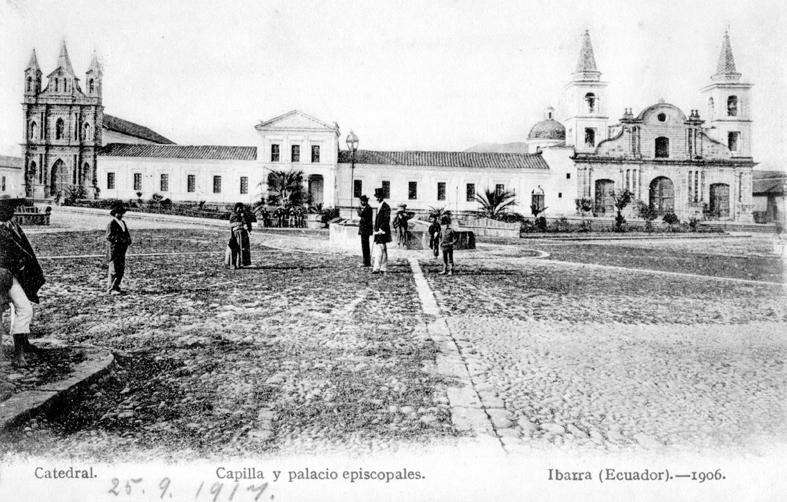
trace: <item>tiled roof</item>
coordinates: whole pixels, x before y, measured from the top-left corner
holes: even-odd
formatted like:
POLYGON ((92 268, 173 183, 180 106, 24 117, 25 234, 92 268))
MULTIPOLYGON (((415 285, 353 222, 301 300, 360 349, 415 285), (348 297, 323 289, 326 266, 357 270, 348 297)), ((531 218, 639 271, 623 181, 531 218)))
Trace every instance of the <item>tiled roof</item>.
POLYGON ((783 195, 787 184, 787 174, 781 173, 767 172, 768 174, 772 174, 772 176, 765 176, 761 177, 757 176, 758 171, 754 171, 753 187, 752 190, 753 194, 766 194, 764 193, 779 195, 783 195))
POLYGON ((6 156, 0 155, 0 167, 5 168, 10 168, 21 169, 23 165, 23 160, 19 157, 6 156))
POLYGON ((589 33, 589 30, 585 30, 583 35, 582 46, 575 71, 577 73, 585 73, 598 72, 597 68, 592 45, 589 33))
POLYGON ((111 143, 102 147, 99 152, 99 156, 130 157, 141 157, 187 159, 220 160, 245 160, 252 161, 257 159, 257 151, 256 147, 243 146, 189 145, 132 144, 118 143, 111 143))
MULTIPOLYGON (((493 153, 479 152, 418 151, 385 151, 357 150, 356 155, 356 164, 416 166, 443 167, 491 168, 547 169, 549 166, 540 154, 493 153)), ((350 151, 342 150, 339 154, 339 163, 350 163, 352 156, 350 151)))
POLYGON ((174 144, 174 142, 163 136, 148 128, 120 118, 105 114, 103 117, 103 127, 107 129, 156 143, 163 144, 174 144))

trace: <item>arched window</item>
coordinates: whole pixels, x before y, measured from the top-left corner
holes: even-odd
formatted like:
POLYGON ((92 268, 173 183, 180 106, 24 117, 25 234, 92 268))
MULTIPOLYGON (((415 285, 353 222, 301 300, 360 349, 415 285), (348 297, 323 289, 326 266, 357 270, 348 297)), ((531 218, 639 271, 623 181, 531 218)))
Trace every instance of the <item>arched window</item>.
POLYGON ((669 139, 665 137, 659 137, 655 139, 655 158, 669 158, 669 139))
POLYGON ((55 129, 55 139, 63 139, 64 135, 64 122, 62 118, 58 118, 56 122, 55 129))
POLYGON ((27 81, 26 88, 27 92, 30 92, 32 89, 32 79, 31 77, 27 77, 26 83, 27 81))
POLYGON ((89 178, 90 174, 90 167, 89 163, 84 163, 83 167, 80 180, 80 184, 85 185, 87 182, 89 178))
POLYGON ((708 97, 708 114, 711 119, 714 115, 714 101, 712 97, 708 97))
POLYGON ((88 82, 88 92, 90 93, 94 93, 95 87, 94 83, 94 79, 90 78, 88 82))
POLYGON ((584 98, 587 108, 587 113, 595 113, 596 111, 597 99, 594 93, 587 93, 584 98))
POLYGON ((29 131, 29 138, 31 139, 35 139, 37 135, 37 125, 35 121, 31 121, 29 131))
POLYGON ((728 116, 737 116, 738 112, 738 100, 737 96, 733 95, 728 97, 727 102, 727 110, 728 116))
POLYGON ((551 111, 549 111, 547 115, 548 115, 548 119, 553 119, 553 112, 551 111))
POLYGON ((68 83, 67 79, 63 79, 63 91, 66 92, 68 91, 68 83))
POLYGON ((35 162, 36 161, 30 161, 28 169, 28 177, 32 179, 33 179, 37 171, 37 166, 35 162))
POLYGON ((55 92, 59 92, 59 79, 55 78, 54 81, 54 88, 55 92))
POLYGON ((89 138, 90 130, 90 124, 86 122, 83 125, 83 130, 82 139, 85 140, 91 139, 89 138))

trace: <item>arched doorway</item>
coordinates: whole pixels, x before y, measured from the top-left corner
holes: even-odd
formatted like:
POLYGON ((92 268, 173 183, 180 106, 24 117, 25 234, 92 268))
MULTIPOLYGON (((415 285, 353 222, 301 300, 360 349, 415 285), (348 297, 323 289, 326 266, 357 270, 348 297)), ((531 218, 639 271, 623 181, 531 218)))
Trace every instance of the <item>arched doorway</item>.
POLYGON ((601 179, 595 181, 595 197, 594 212, 596 216, 601 216, 614 214, 614 181, 609 179, 601 179))
POLYGON ((710 184, 709 191, 710 199, 709 210, 712 217, 719 218, 727 218, 730 214, 730 189, 728 184, 720 183, 710 184))
POLYGON ((51 177, 50 191, 49 195, 56 196, 59 192, 62 198, 66 188, 70 183, 68 169, 63 160, 59 159, 52 165, 50 179, 51 177))
POLYGON ((310 203, 313 205, 323 204, 324 200, 323 192, 324 190, 324 183, 323 176, 318 174, 313 174, 308 176, 308 191, 310 203))
POLYGON ((666 177, 657 177, 650 182, 649 199, 650 206, 656 210, 659 215, 674 212, 674 202, 675 198, 673 181, 666 177))

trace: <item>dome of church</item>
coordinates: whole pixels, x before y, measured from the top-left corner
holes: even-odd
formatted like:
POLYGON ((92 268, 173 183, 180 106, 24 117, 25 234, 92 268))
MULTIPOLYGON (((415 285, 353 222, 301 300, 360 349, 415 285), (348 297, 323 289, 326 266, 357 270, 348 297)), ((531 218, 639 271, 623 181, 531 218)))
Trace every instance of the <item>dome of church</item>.
POLYGON ((551 118, 548 118, 537 123, 532 127, 528 135, 528 139, 540 139, 565 140, 566 134, 565 127, 559 122, 551 118))

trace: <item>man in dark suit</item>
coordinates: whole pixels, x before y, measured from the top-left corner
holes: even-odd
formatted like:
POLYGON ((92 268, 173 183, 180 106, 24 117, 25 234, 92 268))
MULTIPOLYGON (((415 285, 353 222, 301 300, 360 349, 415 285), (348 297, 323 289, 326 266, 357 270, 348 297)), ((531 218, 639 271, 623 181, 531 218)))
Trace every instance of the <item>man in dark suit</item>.
POLYGON ((363 267, 371 267, 371 256, 369 239, 373 233, 374 228, 372 216, 373 212, 368 202, 369 201, 368 196, 364 195, 360 196, 361 207, 357 209, 357 213, 360 218, 359 229, 358 233, 361 237, 361 243, 363 259, 363 267))
POLYGON ((124 276, 126 252, 131 242, 130 234, 127 226, 123 219, 126 209, 122 203, 118 203, 112 206, 110 213, 113 217, 109 223, 106 230, 106 239, 108 242, 107 256, 108 264, 109 286, 108 293, 116 295, 122 293, 120 286, 123 276, 124 276))
POLYGON ((375 198, 380 205, 377 212, 374 225, 374 263, 372 273, 385 273, 387 270, 387 243, 392 242, 390 223, 390 207, 384 200, 386 194, 382 188, 376 188, 374 194, 375 198))
POLYGON ((37 349, 29 342, 30 325, 33 315, 32 303, 39 303, 38 291, 45 282, 44 276, 33 249, 21 228, 13 219, 14 208, 23 201, 4 195, 0 197, 0 268, 9 273, 12 277, 10 285, 2 296, 7 297, 12 307, 11 324, 11 330, 14 340, 16 364, 25 365, 24 351, 32 352, 37 349))

